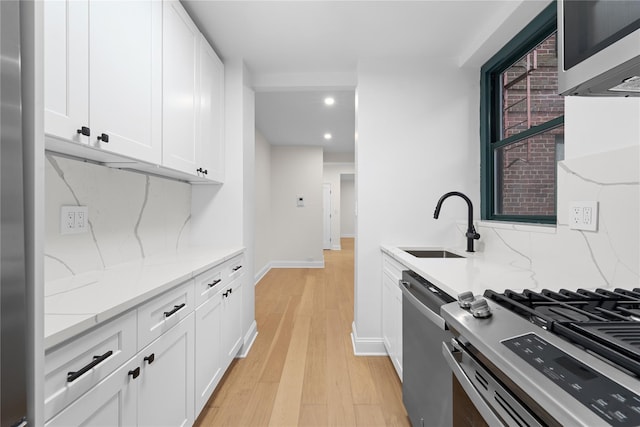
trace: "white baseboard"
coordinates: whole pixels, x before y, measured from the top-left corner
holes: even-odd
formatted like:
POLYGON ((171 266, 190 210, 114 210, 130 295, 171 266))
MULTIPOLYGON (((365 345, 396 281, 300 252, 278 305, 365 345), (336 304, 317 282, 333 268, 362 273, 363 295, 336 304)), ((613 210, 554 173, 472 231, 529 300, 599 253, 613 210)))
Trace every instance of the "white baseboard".
POLYGON ((258 284, 258 283, 269 271, 272 268, 271 263, 267 263, 254 277, 254 286, 258 284))
POLYGON ((278 261, 270 261, 270 268, 324 268, 324 260, 318 261, 287 261, 282 260, 278 261))
POLYGON ((366 338, 358 337, 354 321, 352 324, 352 329, 351 336, 354 354, 357 356, 386 356, 388 355, 382 338, 366 338))
POLYGON ((344 238, 354 238, 356 237, 355 234, 343 234, 339 237, 344 238))
POLYGON ((337 245, 332 245, 331 250, 341 250, 341 245, 339 244, 337 245))
POLYGON ((236 357, 239 358, 246 358, 252 346, 256 339, 258 334, 256 321, 254 320, 244 338, 244 343, 241 349, 236 357))

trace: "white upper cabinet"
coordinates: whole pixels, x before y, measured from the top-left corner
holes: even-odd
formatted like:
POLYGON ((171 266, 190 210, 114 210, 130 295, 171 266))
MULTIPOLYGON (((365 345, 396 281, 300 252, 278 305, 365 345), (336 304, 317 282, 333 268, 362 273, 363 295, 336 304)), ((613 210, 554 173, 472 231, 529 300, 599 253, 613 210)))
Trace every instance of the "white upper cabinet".
POLYGON ((196 148, 198 138, 197 119, 199 104, 198 82, 200 33, 184 9, 178 1, 166 1, 164 5, 163 30, 163 165, 195 175, 198 168, 196 148))
POLYGON ((89 48, 88 44, 89 26, 89 12, 88 1, 45 1, 44 6, 44 72, 45 130, 47 134, 79 143, 89 144, 89 136, 76 132, 85 126, 85 133, 89 132, 88 88, 89 82, 89 48))
POLYGON ((130 1, 46 0, 44 8, 45 40, 45 131, 48 136, 47 149, 93 160, 117 167, 131 168, 193 182, 224 182, 224 66, 179 2, 175 0, 157 1, 150 0, 130 1))
POLYGON ((92 140, 100 148, 147 162, 159 164, 161 160, 161 148, 162 34, 162 4, 156 1, 94 1, 89 3, 90 76, 89 105, 92 140), (108 135, 108 143, 101 135, 108 135))
POLYGON ((201 35, 200 52, 200 106, 199 123, 200 143, 198 147, 198 157, 201 161, 209 179, 220 182, 224 182, 224 159, 225 155, 224 146, 224 67, 221 61, 206 40, 201 35))

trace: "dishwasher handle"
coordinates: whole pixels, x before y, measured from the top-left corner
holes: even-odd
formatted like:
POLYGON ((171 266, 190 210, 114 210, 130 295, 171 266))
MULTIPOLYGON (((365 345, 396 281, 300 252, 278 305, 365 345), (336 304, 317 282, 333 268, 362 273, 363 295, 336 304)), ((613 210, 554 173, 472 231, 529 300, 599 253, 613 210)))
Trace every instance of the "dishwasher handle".
MULTIPOLYGON (((399 284, 404 297, 403 302, 406 301, 413 305, 418 311, 443 330, 447 330, 447 328, 444 319, 439 314, 435 312, 420 300, 431 297, 425 291, 420 291, 408 281, 400 280, 399 284)), ((436 303, 437 306, 442 305, 441 301, 436 303)), ((433 296, 432 299, 437 297, 433 296)))
POLYGON ((492 427, 503 427, 504 425, 493 411, 490 406, 478 392, 470 379, 461 367, 458 360, 456 360, 456 355, 461 356, 460 350, 455 349, 455 345, 452 353, 446 342, 442 342, 442 354, 467 395, 483 418, 488 425, 492 427))

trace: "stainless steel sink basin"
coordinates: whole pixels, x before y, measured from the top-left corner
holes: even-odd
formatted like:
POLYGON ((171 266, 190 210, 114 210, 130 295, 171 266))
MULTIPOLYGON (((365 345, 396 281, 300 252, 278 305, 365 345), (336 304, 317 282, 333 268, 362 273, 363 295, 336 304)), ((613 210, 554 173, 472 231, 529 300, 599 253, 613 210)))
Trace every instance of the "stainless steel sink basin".
POLYGON ((464 258, 463 256, 444 250, 437 250, 403 249, 403 251, 409 254, 418 258, 464 258))

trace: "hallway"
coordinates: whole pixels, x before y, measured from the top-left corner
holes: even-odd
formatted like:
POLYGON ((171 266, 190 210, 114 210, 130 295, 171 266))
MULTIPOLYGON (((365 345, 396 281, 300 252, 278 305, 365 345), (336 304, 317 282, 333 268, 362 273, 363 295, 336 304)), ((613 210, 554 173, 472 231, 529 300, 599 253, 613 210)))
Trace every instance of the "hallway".
POLYGON ((342 251, 324 251, 325 269, 273 269, 256 285, 256 318, 259 334, 247 358, 235 360, 196 423, 197 427, 215 426, 410 426, 402 403, 401 384, 388 357, 354 357, 350 333, 353 319, 354 239, 342 238, 342 251))

